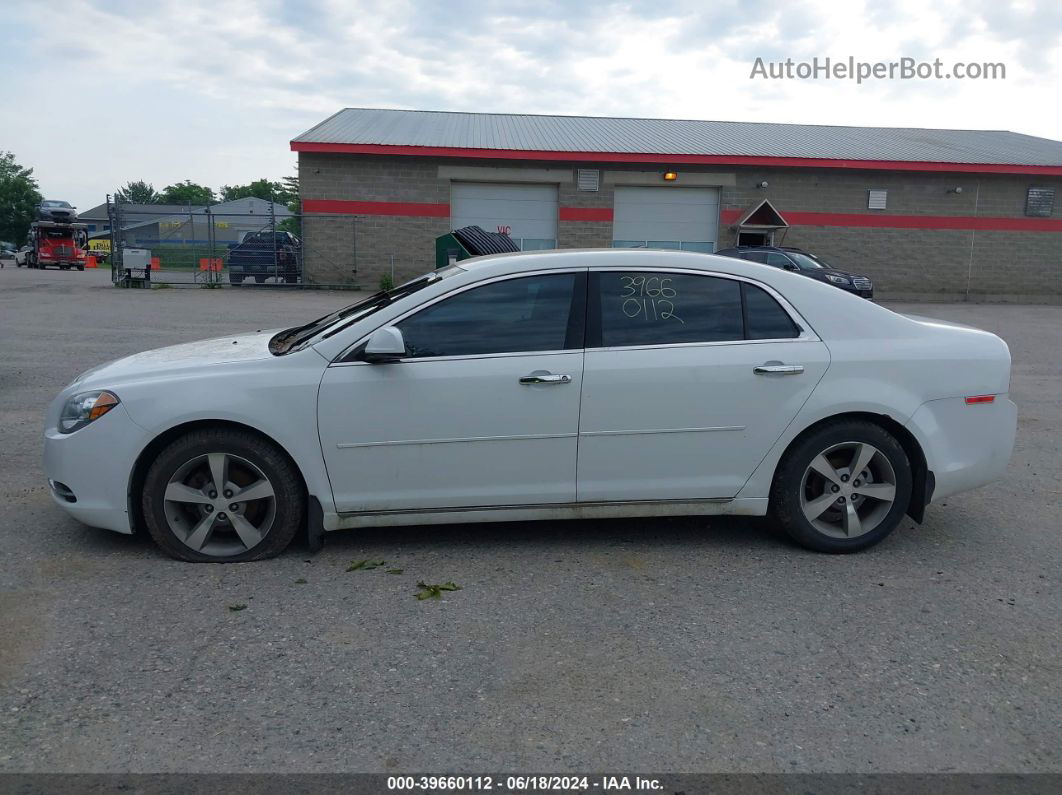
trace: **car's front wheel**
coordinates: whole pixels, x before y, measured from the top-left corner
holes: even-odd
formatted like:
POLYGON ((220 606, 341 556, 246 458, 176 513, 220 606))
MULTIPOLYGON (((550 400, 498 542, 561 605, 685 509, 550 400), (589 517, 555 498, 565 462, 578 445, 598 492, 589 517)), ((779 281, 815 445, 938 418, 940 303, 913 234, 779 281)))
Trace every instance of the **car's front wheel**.
POLYGON ((912 488, 911 468, 902 444, 881 426, 867 421, 849 420, 827 424, 811 433, 786 454, 777 471, 770 498, 770 513, 796 542, 815 551, 841 553, 862 550, 879 542, 895 529, 906 512, 912 488))
POLYGON ((159 454, 147 472, 142 498, 143 514, 151 536, 166 553, 178 559, 197 562, 236 562, 271 558, 285 549, 297 532, 306 509, 300 475, 288 457, 273 444, 250 432, 220 428, 193 431, 172 442, 159 454))

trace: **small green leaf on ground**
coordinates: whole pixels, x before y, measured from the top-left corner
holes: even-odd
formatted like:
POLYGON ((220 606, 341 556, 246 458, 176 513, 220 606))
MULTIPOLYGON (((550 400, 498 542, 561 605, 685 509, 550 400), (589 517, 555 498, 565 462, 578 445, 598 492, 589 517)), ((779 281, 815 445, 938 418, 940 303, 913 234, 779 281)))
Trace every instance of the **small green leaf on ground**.
POLYGON ((386 573, 396 575, 402 574, 405 569, 399 568, 390 568, 386 570, 386 573))
POLYGON ((462 590, 461 586, 457 585, 451 581, 441 584, 428 584, 423 581, 419 581, 416 586, 422 590, 415 595, 418 600, 435 599, 441 599, 442 591, 451 591, 462 590))
POLYGON ((243 610, 247 608, 247 604, 241 603, 234 604, 228 605, 228 609, 233 612, 238 612, 243 610))
POLYGON ((370 570, 378 568, 386 564, 386 560, 374 561, 365 559, 365 560, 352 561, 346 570, 348 572, 353 571, 370 570))
POLYGON ((297 584, 306 584, 308 581, 304 578, 299 578, 294 581, 296 585, 297 584))

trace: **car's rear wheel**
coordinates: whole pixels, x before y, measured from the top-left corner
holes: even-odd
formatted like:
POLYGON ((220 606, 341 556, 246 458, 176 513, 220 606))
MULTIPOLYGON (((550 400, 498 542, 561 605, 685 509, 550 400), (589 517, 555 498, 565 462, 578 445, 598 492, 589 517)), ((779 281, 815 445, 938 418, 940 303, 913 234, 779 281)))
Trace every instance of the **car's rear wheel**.
POLYGON ((808 435, 786 454, 777 471, 770 498, 771 513, 793 540, 815 551, 838 553, 862 550, 879 542, 896 528, 906 511, 912 488, 911 468, 902 445, 882 427, 869 421, 851 420, 827 424, 808 435))
POLYGON ((147 472, 142 498, 143 513, 150 535, 167 554, 179 559, 198 562, 237 562, 270 558, 282 552, 294 537, 305 514, 305 499, 299 474, 288 457, 273 444, 252 433, 231 429, 207 429, 192 432, 171 443, 160 453, 147 472))

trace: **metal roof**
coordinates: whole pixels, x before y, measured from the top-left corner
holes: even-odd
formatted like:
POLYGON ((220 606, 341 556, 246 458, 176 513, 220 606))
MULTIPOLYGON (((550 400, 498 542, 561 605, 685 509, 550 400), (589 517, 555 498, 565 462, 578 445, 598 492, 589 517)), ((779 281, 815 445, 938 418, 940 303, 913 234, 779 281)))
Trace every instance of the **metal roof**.
MULTIPOLYGON (((792 124, 632 118, 618 118, 346 108, 292 140, 292 150, 328 149, 354 151, 359 147, 388 146, 459 150, 471 149, 532 153, 607 153, 636 155, 720 156, 927 163, 986 164, 1062 167, 1062 142, 1007 131, 831 126, 792 124)), ((416 154, 407 150, 396 154, 416 154)))

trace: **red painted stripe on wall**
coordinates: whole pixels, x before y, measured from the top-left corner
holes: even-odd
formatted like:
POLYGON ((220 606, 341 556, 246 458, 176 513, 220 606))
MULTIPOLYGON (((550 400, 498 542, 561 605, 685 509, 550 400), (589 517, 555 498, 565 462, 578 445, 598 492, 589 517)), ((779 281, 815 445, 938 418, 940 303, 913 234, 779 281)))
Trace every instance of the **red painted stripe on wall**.
POLYGON ((899 171, 1062 175, 1062 165, 980 164, 920 161, 854 160, 819 158, 730 155, 705 155, 650 153, 577 152, 387 145, 302 142, 291 141, 291 151, 303 152, 412 156, 456 157, 513 160, 618 162, 623 163, 652 163, 662 166, 672 166, 685 164, 853 169, 899 171))
MULTIPOLYGON (((1062 232, 1062 219, 989 217, 982 216, 885 215, 853 213, 797 212, 781 211, 784 217, 792 226, 821 226, 883 228, 982 230, 1007 231, 1031 231, 1062 232)), ((719 216, 724 223, 731 224, 739 220, 745 211, 739 210, 723 210, 719 216)))
POLYGON ((328 213, 358 215, 409 216, 420 217, 450 217, 450 205, 443 203, 383 202, 312 199, 302 201, 302 210, 306 213, 328 213))
POLYGON ((613 218, 613 209, 608 207, 594 208, 585 208, 559 207, 559 221, 566 221, 612 222, 613 218))

